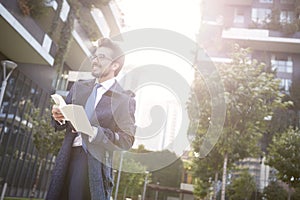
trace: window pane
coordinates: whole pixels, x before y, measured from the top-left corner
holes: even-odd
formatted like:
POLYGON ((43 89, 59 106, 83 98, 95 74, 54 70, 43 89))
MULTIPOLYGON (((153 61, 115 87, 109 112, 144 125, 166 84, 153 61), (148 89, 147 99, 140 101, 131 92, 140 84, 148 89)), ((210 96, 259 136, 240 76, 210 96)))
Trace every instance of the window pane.
POLYGON ((291 23, 294 17, 294 12, 292 11, 281 11, 280 14, 280 22, 285 23, 291 23))
POLYGON ((278 72, 289 73, 293 73, 293 63, 290 59, 289 61, 285 60, 271 60, 272 69, 274 70, 275 68, 277 71, 278 72))
POLYGON ((294 2, 294 0, 280 0, 280 3, 283 4, 293 4, 294 2))
POLYGON ((268 17, 271 13, 271 9, 259 8, 254 8, 252 9, 251 18, 252 20, 257 23, 262 23, 266 20, 267 20, 268 17))
POLYGON ((243 10, 236 8, 235 7, 234 14, 234 23, 244 23, 244 14, 243 10))
POLYGON ((271 3, 269 4, 273 3, 273 0, 260 0, 260 3, 271 3))

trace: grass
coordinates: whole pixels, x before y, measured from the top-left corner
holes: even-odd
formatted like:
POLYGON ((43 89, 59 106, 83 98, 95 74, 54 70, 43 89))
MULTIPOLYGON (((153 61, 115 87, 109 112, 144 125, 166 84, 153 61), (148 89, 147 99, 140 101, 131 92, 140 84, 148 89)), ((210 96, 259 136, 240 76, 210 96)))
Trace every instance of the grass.
POLYGON ((11 197, 7 197, 3 199, 6 200, 41 200, 43 199, 29 198, 23 198, 11 197))

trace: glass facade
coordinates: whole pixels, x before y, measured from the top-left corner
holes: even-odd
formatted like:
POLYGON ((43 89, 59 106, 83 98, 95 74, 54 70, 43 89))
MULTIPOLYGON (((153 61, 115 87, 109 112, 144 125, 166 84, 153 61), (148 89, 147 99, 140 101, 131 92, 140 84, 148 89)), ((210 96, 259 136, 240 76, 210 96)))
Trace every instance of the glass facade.
POLYGON ((50 171, 54 164, 54 156, 48 155, 43 158, 40 157, 38 152, 33 143, 32 136, 32 130, 37 127, 25 118, 29 115, 31 115, 32 110, 32 106, 37 107, 43 110, 50 105, 49 99, 49 92, 39 87, 39 84, 34 82, 20 71, 16 69, 8 81, 0 111, 0 189, 3 193, 6 185, 5 196, 24 197, 33 197, 43 198, 50 179, 50 171), (34 184, 36 187, 36 192, 32 193, 34 184), (38 171, 40 172, 38 177, 38 171))
POLYGON ((293 63, 291 57, 289 57, 286 59, 277 59, 276 56, 273 55, 271 59, 271 63, 273 71, 274 70, 276 70, 277 74, 277 77, 281 80, 280 85, 281 90, 284 92, 289 93, 289 90, 291 86, 292 81, 293 67, 293 63))

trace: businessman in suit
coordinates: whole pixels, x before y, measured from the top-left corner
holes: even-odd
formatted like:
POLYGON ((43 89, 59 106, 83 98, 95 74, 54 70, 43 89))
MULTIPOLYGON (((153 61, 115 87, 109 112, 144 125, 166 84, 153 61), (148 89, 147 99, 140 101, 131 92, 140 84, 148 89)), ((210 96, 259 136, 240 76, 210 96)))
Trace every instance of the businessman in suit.
POLYGON ((77 132, 69 122, 65 122, 63 116, 57 107, 53 106, 52 110, 53 124, 57 130, 66 130, 65 138, 61 148, 56 159, 56 164, 52 173, 52 177, 46 199, 49 200, 109 200, 111 195, 113 185, 112 160, 113 151, 118 150, 127 150, 133 146, 135 130, 135 117, 134 119, 135 105, 134 94, 130 91, 126 91, 119 85, 115 79, 124 64, 124 56, 122 51, 118 45, 109 39, 105 38, 98 42, 98 46, 91 59, 91 71, 95 79, 75 82, 66 98, 66 103, 81 105, 85 108, 86 112, 94 131, 92 136, 77 132))

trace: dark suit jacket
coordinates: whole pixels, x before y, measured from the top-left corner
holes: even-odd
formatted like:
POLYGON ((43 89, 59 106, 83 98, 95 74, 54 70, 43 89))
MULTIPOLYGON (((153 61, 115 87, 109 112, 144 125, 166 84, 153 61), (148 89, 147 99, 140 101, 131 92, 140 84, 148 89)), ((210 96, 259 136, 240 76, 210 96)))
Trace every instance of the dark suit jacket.
MULTIPOLYGON (((98 127, 97 137, 91 142, 88 141, 88 136, 81 133, 83 141, 87 146, 88 154, 87 152, 88 160, 89 180, 91 196, 93 200, 108 200, 111 194, 113 184, 112 163, 112 154, 114 150, 127 150, 133 146, 135 130, 135 118, 134 120, 135 104, 134 95, 132 92, 123 90, 119 84, 115 83, 102 97, 100 101, 97 105, 90 121, 92 126, 98 127)), ((53 120, 53 124, 57 130, 61 130, 66 129, 66 135, 62 146, 56 160, 56 164, 52 174, 52 178, 46 199, 51 200, 59 200, 61 195, 63 186, 73 141, 77 134, 71 133, 72 127, 68 122, 64 125, 60 125, 53 120)), ((70 91, 65 102, 84 106, 94 86, 95 79, 91 80, 75 82, 70 91)))

